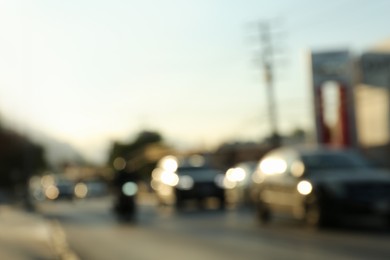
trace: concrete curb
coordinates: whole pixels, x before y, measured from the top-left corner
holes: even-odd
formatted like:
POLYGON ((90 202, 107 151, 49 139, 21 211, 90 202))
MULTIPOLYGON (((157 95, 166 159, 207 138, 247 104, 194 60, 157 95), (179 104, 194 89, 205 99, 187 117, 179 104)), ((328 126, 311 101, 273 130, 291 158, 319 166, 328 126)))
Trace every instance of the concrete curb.
POLYGON ((58 221, 54 220, 48 222, 51 232, 51 241, 53 250, 55 254, 59 260, 80 260, 80 259, 71 249, 67 241, 66 234, 61 225, 58 221))
POLYGON ((32 254, 36 254, 45 259, 50 255, 50 259, 61 260, 81 260, 70 248, 68 244, 65 232, 58 221, 50 220, 46 219, 40 214, 36 212, 29 212, 17 206, 7 205, 0 205, 0 227, 1 231, 0 238, 0 242, 5 244, 0 244, 0 248, 8 252, 0 252, 0 258, 4 259, 6 254, 7 259, 19 259, 29 257, 26 255, 22 256, 18 251, 27 248, 30 250, 33 248, 31 252, 32 254), (6 250, 7 245, 12 245, 12 249, 6 250))

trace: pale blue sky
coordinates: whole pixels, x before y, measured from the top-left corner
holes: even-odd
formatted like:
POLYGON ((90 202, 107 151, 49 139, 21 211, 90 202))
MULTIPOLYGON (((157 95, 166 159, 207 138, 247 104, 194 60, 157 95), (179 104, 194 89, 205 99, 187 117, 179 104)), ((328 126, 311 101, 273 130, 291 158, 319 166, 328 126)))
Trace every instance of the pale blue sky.
POLYGON ((254 61, 258 49, 257 32, 254 23, 261 19, 275 18, 275 37, 283 62, 277 63, 276 92, 280 130, 287 131, 297 126, 310 128, 312 119, 308 73, 305 52, 311 48, 318 50, 349 48, 357 54, 390 36, 389 1, 339 1, 321 1, 299 0, 294 1, 190 0, 121 1, 85 0, 0 0, 0 113, 23 127, 34 128, 75 146, 90 158, 100 159, 111 139, 125 140, 144 127, 159 131, 172 143, 188 147, 202 145, 210 147, 229 139, 258 140, 269 133, 264 84, 254 61))

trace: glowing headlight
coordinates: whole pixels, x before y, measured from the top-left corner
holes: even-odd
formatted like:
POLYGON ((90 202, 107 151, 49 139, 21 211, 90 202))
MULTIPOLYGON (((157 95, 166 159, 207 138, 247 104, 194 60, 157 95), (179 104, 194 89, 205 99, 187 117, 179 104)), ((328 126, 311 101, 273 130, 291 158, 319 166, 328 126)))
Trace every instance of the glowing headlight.
POLYGON ((161 168, 165 170, 170 172, 174 172, 176 171, 178 167, 178 163, 176 157, 172 156, 165 156, 160 162, 160 164, 161 168))
POLYGON ((194 186, 194 182, 192 178, 189 176, 181 176, 180 175, 179 180, 176 186, 179 189, 186 190, 190 190, 194 186))
POLYGON ((231 182, 240 182, 244 180, 246 176, 246 173, 244 169, 240 168, 231 168, 233 169, 229 169, 226 173, 226 178, 231 182))
POLYGON ((171 186, 176 186, 178 184, 179 180, 178 174, 167 171, 163 171, 161 175, 161 181, 165 184, 171 186))
POLYGON ((133 196, 137 193, 138 189, 138 188, 137 184, 136 184, 132 182, 128 182, 126 183, 122 186, 122 190, 123 194, 125 194, 127 196, 133 196))
POLYGON ((53 185, 51 185, 47 187, 45 191, 45 196, 49 199, 53 200, 57 198, 58 198, 59 194, 59 191, 57 187, 53 185))
POLYGON ((287 169, 287 164, 284 160, 280 159, 271 158, 267 158, 267 159, 262 160, 259 165, 260 170, 265 174, 268 175, 276 174, 280 174, 284 173, 287 169))
POLYGON ((49 175, 46 175, 41 178, 41 185, 45 188, 49 188, 47 187, 51 186, 55 185, 55 181, 53 176, 49 175))
POLYGON ((223 185, 219 187, 222 187, 226 189, 233 189, 237 186, 237 182, 234 182, 230 181, 226 178, 224 178, 223 183, 223 185))
POLYGON ((313 188, 311 183, 307 181, 303 180, 298 183, 297 188, 298 192, 303 195, 307 195, 311 193, 312 192, 312 188, 313 188))
POLYGON ((88 188, 86 184, 82 183, 78 183, 75 185, 74 192, 76 196, 76 197, 80 198, 84 198, 86 197, 88 192, 88 188))

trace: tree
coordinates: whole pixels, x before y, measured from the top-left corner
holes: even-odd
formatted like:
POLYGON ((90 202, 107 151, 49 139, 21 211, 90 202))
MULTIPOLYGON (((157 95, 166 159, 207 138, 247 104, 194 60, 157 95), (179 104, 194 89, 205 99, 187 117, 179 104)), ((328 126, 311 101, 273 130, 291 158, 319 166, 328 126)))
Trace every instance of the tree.
POLYGON ((293 130, 291 136, 292 137, 304 139, 306 137, 306 133, 305 130, 304 130, 300 128, 297 128, 293 130))
POLYGON ((111 149, 109 159, 109 165, 113 165, 112 164, 116 158, 121 157, 130 159, 138 156, 147 145, 162 142, 163 140, 160 134, 156 132, 148 131, 143 131, 138 134, 133 142, 128 143, 114 142, 111 149))
POLYGON ((17 186, 26 186, 29 178, 39 170, 44 169, 46 165, 44 157, 44 149, 40 146, 31 142, 30 140, 8 129, 0 128, 0 186, 12 190, 17 186))
POLYGON ((131 163, 133 168, 136 168, 140 175, 146 179, 150 177, 150 172, 155 168, 156 161, 150 161, 147 155, 147 148, 151 146, 151 145, 162 144, 163 140, 162 136, 159 133, 151 131, 141 131, 132 142, 128 143, 114 142, 111 148, 108 164, 112 168, 115 160, 120 157, 124 159, 128 164, 131 163))

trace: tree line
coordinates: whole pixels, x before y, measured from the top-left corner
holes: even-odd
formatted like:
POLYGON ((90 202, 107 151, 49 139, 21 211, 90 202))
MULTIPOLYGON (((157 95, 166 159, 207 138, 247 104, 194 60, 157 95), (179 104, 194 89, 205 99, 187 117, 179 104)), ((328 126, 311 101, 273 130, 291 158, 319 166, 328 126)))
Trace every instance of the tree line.
POLYGON ((28 186, 28 182, 31 176, 46 168, 46 162, 44 156, 44 148, 40 145, 36 144, 26 137, 10 129, 4 127, 0 125, 0 189, 7 192, 16 192, 19 190, 25 190, 28 186))

